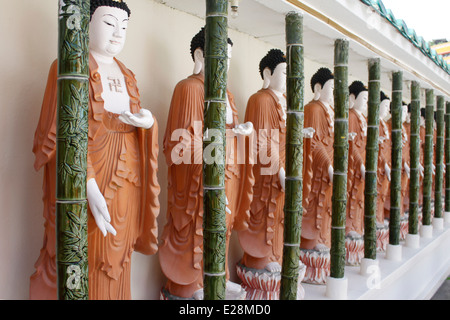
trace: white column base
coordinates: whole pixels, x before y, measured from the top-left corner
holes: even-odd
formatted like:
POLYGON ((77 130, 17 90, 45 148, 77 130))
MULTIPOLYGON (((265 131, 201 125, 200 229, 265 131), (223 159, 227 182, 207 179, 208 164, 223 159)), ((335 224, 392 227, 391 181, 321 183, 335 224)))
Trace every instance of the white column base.
POLYGON ((420 235, 418 234, 407 234, 405 243, 407 247, 411 248, 416 249, 420 247, 420 235))
POLYGON ((422 225, 420 230, 420 234, 422 238, 432 238, 433 232, 433 226, 431 225, 422 225))
POLYGON ((433 228, 436 230, 440 231, 444 229, 444 218, 438 218, 434 217, 433 220, 433 228))
POLYGON ((326 296, 331 299, 336 300, 345 300, 349 297, 347 295, 348 287, 348 279, 344 277, 345 278, 337 278, 329 277, 327 278, 326 287, 326 296))
POLYGON ((388 244, 386 250, 386 259, 393 261, 401 261, 402 259, 402 246, 400 245, 394 245, 388 244))
POLYGON ((374 274, 374 272, 378 272, 379 268, 379 262, 380 261, 371 259, 363 258, 361 261, 360 270, 360 274, 363 276, 370 276, 374 274))
POLYGON ((445 224, 450 225, 450 212, 444 212, 444 218, 445 224))

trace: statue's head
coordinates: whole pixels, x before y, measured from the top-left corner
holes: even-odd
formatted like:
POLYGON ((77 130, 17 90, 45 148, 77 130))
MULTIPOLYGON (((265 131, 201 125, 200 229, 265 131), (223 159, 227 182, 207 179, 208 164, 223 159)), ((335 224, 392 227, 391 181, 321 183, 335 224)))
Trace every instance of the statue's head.
POLYGON ((407 103, 403 101, 402 104, 402 123, 406 122, 409 118, 408 115, 409 111, 409 107, 407 103))
POLYGON ((426 110, 425 108, 421 108, 420 111, 420 121, 421 125, 424 125, 425 123, 426 114, 426 110))
MULTIPOLYGON (((191 56, 195 64, 194 69, 194 74, 204 73, 204 67, 205 61, 204 63, 205 49, 205 29, 204 27, 191 39, 190 50, 191 56)), ((227 67, 229 68, 232 55, 232 51, 233 43, 229 37, 227 40, 228 46, 228 50, 227 54, 228 58, 228 63, 227 67)))
POLYGON ((268 88, 273 90, 277 92, 284 93, 286 92, 286 79, 287 63, 286 56, 281 50, 277 49, 272 49, 261 59, 259 66, 260 75, 264 81, 263 88, 267 89, 268 88))
POLYGON ((313 76, 311 79, 311 88, 314 94, 314 100, 318 100, 328 105, 334 105, 334 76, 332 72, 327 68, 320 68, 313 76))
POLYGON ((349 94, 350 108, 354 108, 365 115, 367 115, 368 103, 368 90, 361 81, 354 81, 349 87, 349 94))
POLYGON ((121 0, 90 0, 90 39, 89 44, 90 50, 100 55, 108 57, 115 57, 121 52, 125 44, 127 27, 130 15, 130 10, 125 2, 121 0))
POLYGON ((389 97, 382 91, 380 93, 380 118, 384 120, 388 120, 390 116, 390 106, 391 102, 389 97))

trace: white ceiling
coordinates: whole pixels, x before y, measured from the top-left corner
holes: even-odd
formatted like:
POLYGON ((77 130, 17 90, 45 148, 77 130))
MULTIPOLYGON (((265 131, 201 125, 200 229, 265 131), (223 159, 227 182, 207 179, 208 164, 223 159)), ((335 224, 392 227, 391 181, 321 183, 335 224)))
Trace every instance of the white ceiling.
MULTIPOLYGON (((423 88, 434 88, 437 94, 450 95, 450 76, 416 48, 391 25, 387 21, 380 19, 375 19, 380 16, 359 0, 301 0, 301 3, 315 10, 340 26, 356 37, 350 39, 350 61, 349 72, 351 76, 361 79, 367 79, 367 59, 375 57, 381 52, 385 55, 381 55, 382 83, 390 83, 391 73, 398 70, 404 70, 404 80, 417 80, 423 88)), ((229 27, 233 29, 253 36, 281 49, 285 48, 285 14, 294 10, 303 13, 304 21, 304 45, 306 58, 328 67, 333 68, 334 50, 334 41, 338 38, 348 38, 344 34, 332 27, 329 22, 304 12, 298 7, 285 0, 240 0, 239 17, 229 19, 229 27)), ((168 6, 188 13, 204 19, 205 15, 205 0, 155 0, 168 6)))

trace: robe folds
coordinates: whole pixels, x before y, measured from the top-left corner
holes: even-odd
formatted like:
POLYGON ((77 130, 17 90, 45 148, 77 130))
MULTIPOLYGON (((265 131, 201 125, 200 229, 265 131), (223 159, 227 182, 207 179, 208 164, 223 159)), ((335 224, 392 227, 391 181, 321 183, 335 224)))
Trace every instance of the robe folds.
POLYGON ((253 197, 250 207, 250 215, 247 221, 248 228, 238 232, 239 241, 244 253, 241 263, 248 268, 263 269, 271 262, 277 262, 281 264, 283 244, 284 196, 279 176, 279 170, 285 167, 285 150, 286 128, 284 111, 275 94, 271 89, 261 89, 250 97, 246 108, 245 121, 253 122, 254 130, 252 149, 256 147, 256 152, 252 161, 247 161, 247 171, 251 171, 254 176, 254 186, 247 182, 253 197))
MULTIPOLYGON (((204 105, 204 77, 200 74, 192 75, 178 83, 173 93, 164 139, 164 152, 168 169, 168 198, 167 221, 162 233, 159 254, 160 265, 164 274, 168 279, 165 289, 171 294, 179 297, 190 298, 196 290, 202 288, 203 278, 203 199, 202 168, 204 105)), ((231 129, 239 124, 238 116, 233 97, 231 93, 227 92, 229 101, 233 116, 233 123, 227 124, 226 145, 225 189, 231 214, 226 213, 227 233, 227 253, 232 229, 238 230, 246 227, 246 223, 251 197, 250 191, 243 189, 243 181, 245 176, 248 182, 252 184, 252 176, 245 172, 244 162, 240 163, 237 159, 243 148, 239 148, 237 140, 243 137, 234 135, 231 129)), ((227 279, 229 277, 227 264, 227 279)))
MULTIPOLYGON (((424 125, 420 125, 420 129, 419 133, 420 137, 420 155, 419 159, 420 163, 424 168, 424 159, 425 141, 426 129, 424 125)), ((424 176, 420 175, 419 201, 419 206, 423 206, 423 182, 424 176)))
MULTIPOLYGON (((95 178, 99 188, 106 201, 111 218, 111 223, 117 232, 116 236, 108 234, 105 238, 98 228, 88 206, 88 253, 89 275, 89 299, 131 299, 130 285, 131 255, 134 250, 149 255, 157 252, 157 217, 160 209, 159 200, 160 187, 157 178, 158 136, 158 126, 156 120, 150 129, 136 128, 121 122, 117 115, 105 110, 102 95, 103 90, 97 63, 91 55, 89 61, 90 76, 89 81, 89 89, 87 179, 95 178)), ((56 151, 56 92, 57 64, 55 60, 51 68, 38 125, 35 135, 33 150, 35 154, 35 170, 45 167, 44 184, 44 216, 46 220, 46 229, 44 239, 44 246, 36 266, 37 272, 31 277, 30 298, 40 299, 39 290, 48 291, 44 288, 39 289, 35 284, 42 268, 49 264, 54 264, 55 232, 54 221, 55 215, 56 151)), ((141 108, 139 92, 134 74, 119 61, 115 60, 124 76, 130 101, 130 111, 137 114, 141 108)), ((56 281, 54 285, 56 298, 56 281)))
POLYGON ((404 213, 409 211, 409 181, 410 179, 405 169, 405 163, 408 167, 412 166, 410 164, 410 123, 405 122, 402 127, 402 141, 403 145, 402 150, 402 158, 401 191, 402 199, 401 214, 403 215, 404 213))
POLYGON ((349 114, 349 133, 356 133, 356 135, 352 141, 349 141, 348 181, 347 186, 348 199, 347 208, 346 233, 347 235, 350 231, 354 231, 363 236, 364 230, 364 178, 361 172, 361 165, 365 164, 366 144, 367 136, 366 132, 367 132, 366 120, 363 115, 358 113, 355 109, 350 109, 349 114))
POLYGON ((384 120, 380 119, 379 134, 381 140, 379 144, 377 179, 377 191, 378 195, 377 200, 377 221, 380 225, 384 223, 385 215, 385 205, 387 197, 390 195, 390 182, 388 177, 385 171, 385 165, 388 165, 390 169, 392 168, 391 159, 391 155, 392 141, 390 135, 389 126, 384 120))
POLYGON ((303 191, 303 204, 304 210, 302 222, 301 245, 301 249, 313 249, 318 244, 324 244, 329 248, 331 245, 331 212, 332 204, 331 200, 332 192, 332 180, 330 179, 328 170, 330 166, 333 166, 334 121, 323 103, 318 100, 314 100, 307 104, 304 109, 304 127, 307 128, 311 127, 315 129, 315 133, 311 139, 304 139, 303 191))

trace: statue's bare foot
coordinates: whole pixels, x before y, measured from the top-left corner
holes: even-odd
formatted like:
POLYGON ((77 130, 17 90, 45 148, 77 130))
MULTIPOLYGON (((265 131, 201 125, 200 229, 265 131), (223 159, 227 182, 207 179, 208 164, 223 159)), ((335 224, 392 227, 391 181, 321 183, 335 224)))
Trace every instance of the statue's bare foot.
POLYGON ((277 262, 272 262, 267 265, 266 265, 265 269, 270 272, 274 273, 277 272, 281 272, 281 265, 277 262))

